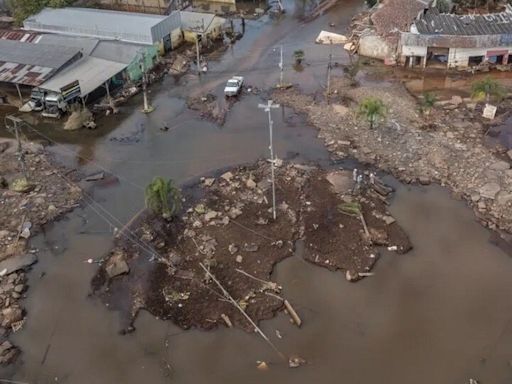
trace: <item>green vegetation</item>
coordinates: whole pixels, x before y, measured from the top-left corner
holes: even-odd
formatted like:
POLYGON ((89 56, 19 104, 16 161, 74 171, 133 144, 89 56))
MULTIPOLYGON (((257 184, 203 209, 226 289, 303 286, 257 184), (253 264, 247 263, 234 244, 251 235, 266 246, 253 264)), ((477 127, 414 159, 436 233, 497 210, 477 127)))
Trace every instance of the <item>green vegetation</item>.
POLYGON ((421 114, 428 114, 434 106, 437 101, 437 96, 434 94, 430 92, 424 92, 420 101, 420 105, 419 109, 421 114))
POLYGON ((370 8, 374 7, 378 2, 378 0, 365 0, 367 6, 370 8))
POLYGON ((22 25, 23 21, 28 17, 37 13, 45 7, 49 7, 56 8, 64 7, 71 4, 73 0, 9 0, 9 7, 11 11, 17 25, 22 25))
POLYGON ((296 50, 295 50, 293 54, 296 64, 296 65, 300 65, 304 59, 305 55, 304 51, 300 49, 296 50))
POLYGON ((172 179, 167 181, 160 177, 155 177, 151 183, 146 187, 145 194, 145 201, 146 207, 150 209, 153 213, 161 215, 165 219, 171 219, 178 212, 181 207, 181 193, 179 189, 173 185, 172 179))
POLYGON ((361 205, 357 202, 347 202, 338 205, 338 208, 340 212, 347 215, 356 217, 360 217, 362 210, 361 205))
POLYGON ((372 97, 367 97, 360 103, 359 108, 359 114, 365 118, 370 124, 370 129, 373 129, 377 122, 379 118, 385 117, 386 111, 386 107, 380 99, 372 97))
POLYGON ((506 95, 506 91, 504 87, 497 81, 488 76, 485 79, 477 81, 472 84, 472 97, 477 100, 485 100, 488 104, 491 98, 491 97, 500 102, 506 95))

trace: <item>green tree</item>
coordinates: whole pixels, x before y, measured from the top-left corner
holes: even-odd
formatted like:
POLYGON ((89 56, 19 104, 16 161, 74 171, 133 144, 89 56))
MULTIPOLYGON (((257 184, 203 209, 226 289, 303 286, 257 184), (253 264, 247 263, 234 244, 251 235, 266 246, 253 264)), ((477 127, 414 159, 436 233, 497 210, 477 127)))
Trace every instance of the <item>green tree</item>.
POLYGON ((378 0, 365 0, 367 6, 370 8, 374 7, 378 2, 378 0))
POLYGON ((305 55, 304 51, 300 49, 296 50, 295 50, 293 54, 296 64, 296 65, 300 65, 304 59, 305 55))
POLYGON ((373 97, 367 97, 360 103, 359 108, 359 114, 365 118, 370 124, 370 129, 373 129, 377 122, 379 118, 385 117, 386 111, 386 107, 380 99, 373 97))
POLYGON ((506 91, 504 87, 497 81, 493 79, 489 76, 481 80, 477 81, 472 84, 472 97, 478 100, 482 100, 484 99, 488 104, 491 98, 491 97, 499 101, 506 95, 506 91))
POLYGON ((167 181, 161 177, 155 177, 151 183, 146 187, 145 194, 145 201, 146 207, 150 209, 153 213, 161 215, 166 219, 171 219, 178 212, 181 207, 181 193, 179 189, 173 185, 172 179, 167 181))
POLYGON ((428 114, 430 111, 434 106, 437 101, 437 96, 434 94, 430 92, 424 92, 420 101, 420 105, 419 110, 420 108, 420 113, 424 114, 428 114))
POLYGON ((9 7, 17 25, 22 25, 23 21, 28 17, 37 13, 45 7, 52 7, 57 8, 66 6, 72 3, 72 0, 9 0, 8 3, 9 7))

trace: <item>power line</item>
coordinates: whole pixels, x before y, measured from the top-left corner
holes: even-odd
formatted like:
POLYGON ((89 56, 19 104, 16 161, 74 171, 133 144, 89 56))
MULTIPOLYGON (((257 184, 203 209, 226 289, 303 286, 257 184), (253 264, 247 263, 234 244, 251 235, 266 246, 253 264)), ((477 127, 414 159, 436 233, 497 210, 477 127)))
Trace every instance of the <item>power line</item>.
POLYGON ((23 120, 23 124, 40 136, 52 143, 63 149, 74 156, 93 164, 104 171, 109 173, 127 182, 133 186, 140 190, 144 190, 144 187, 141 186, 122 176, 117 174, 91 159, 86 158, 71 150, 47 136, 42 133, 34 128, 29 124, 23 120))
MULTIPOLYGON (((82 188, 56 169, 55 168, 55 173, 71 186, 75 186, 80 189, 84 197, 84 201, 95 213, 112 227, 116 228, 124 225, 122 221, 115 216, 94 199, 82 188), (104 213, 99 212, 100 209, 104 213), (89 199, 89 203, 86 199, 89 199)), ((129 240, 143 250, 149 253, 151 257, 156 257, 158 254, 151 245, 146 243, 143 241, 138 239, 135 233, 128 228, 126 228, 119 234, 129 240)), ((45 159, 43 159, 50 167, 52 165, 45 159)), ((29 124, 25 122, 27 126, 33 129, 29 124)))

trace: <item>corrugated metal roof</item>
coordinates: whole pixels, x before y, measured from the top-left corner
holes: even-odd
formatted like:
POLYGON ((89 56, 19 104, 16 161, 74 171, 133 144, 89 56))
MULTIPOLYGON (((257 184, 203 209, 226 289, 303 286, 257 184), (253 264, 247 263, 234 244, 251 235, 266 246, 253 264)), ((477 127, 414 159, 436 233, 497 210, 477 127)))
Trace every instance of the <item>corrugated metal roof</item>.
POLYGON ((128 66, 124 64, 92 57, 85 57, 56 74, 49 80, 40 85, 40 88, 56 92, 60 92, 61 88, 77 80, 79 81, 81 89, 81 96, 84 97, 99 87, 112 77, 121 72, 128 66))
POLYGON ((36 33, 29 32, 17 30, 0 30, 0 39, 5 40, 9 40, 25 42, 37 42, 40 38, 40 34, 36 33))
POLYGON ((153 44, 159 41, 173 30, 179 27, 179 15, 172 15, 166 16, 86 8, 73 8, 69 7, 56 9, 46 8, 39 13, 26 19, 23 27, 28 30, 98 38, 146 44, 153 44))
POLYGON ((51 68, 58 69, 78 55, 79 55, 79 50, 75 48, 57 46, 41 44, 34 44, 20 41, 0 40, 0 61, 31 65, 41 66, 51 68))
POLYGON ((444 14, 428 11, 419 18, 415 23, 417 30, 420 34, 460 35, 470 36, 479 35, 489 35, 512 34, 512 10, 509 5, 506 11, 500 13, 480 15, 466 15, 444 14))
POLYGON ((63 47, 68 47, 75 48, 81 52, 85 56, 89 56, 95 48, 99 42, 99 40, 94 38, 82 37, 66 36, 51 34, 42 34, 37 42, 40 44, 55 45, 63 47))
POLYGON ((37 66, 12 63, 0 61, 0 82, 6 82, 31 86, 38 86, 51 76, 56 70, 52 68, 37 66))
POLYGON ((117 62, 127 64, 131 64, 136 58, 139 53, 145 51, 147 48, 147 46, 136 44, 124 43, 112 41, 100 41, 91 54, 92 56, 103 59, 117 62))

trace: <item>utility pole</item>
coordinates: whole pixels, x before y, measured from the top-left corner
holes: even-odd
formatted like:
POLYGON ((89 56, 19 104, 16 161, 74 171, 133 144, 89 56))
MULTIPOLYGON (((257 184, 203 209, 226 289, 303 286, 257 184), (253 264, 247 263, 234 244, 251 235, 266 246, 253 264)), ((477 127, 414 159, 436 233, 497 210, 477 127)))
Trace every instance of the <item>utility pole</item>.
POLYGON ((271 116, 271 110, 280 107, 279 104, 273 104, 273 100, 268 100, 267 104, 259 104, 258 107, 262 109, 268 113, 268 117, 270 142, 269 148, 270 152, 271 174, 272 192, 272 205, 273 219, 276 220, 276 207, 275 184, 275 163, 273 147, 273 122, 271 116))
MULTIPOLYGON (((198 76, 200 76, 202 71, 200 60, 200 56, 199 37, 201 32, 201 41, 205 36, 205 32, 204 19, 202 19, 201 28, 200 32, 196 32, 196 56, 197 70, 198 76)), ((200 28, 194 28, 196 31, 200 28)), ((202 43, 204 43, 203 40, 202 43)))
POLYGON ((332 63, 332 39, 330 39, 330 49, 328 65, 327 72, 327 99, 329 103, 330 91, 330 86, 332 63))
POLYGON ((17 155, 22 171, 24 177, 27 178, 25 159, 22 147, 21 139, 19 129, 20 131, 20 125, 24 122, 16 116, 10 115, 5 116, 6 123, 6 127, 10 132, 14 131, 17 142, 17 155), (13 126, 7 126, 7 121, 12 122, 13 126))
POLYGON ((284 87, 283 86, 283 72, 284 68, 283 57, 283 47, 284 46, 280 45, 280 62, 279 66, 280 70, 280 88, 284 87))
POLYGON ((199 40, 199 35, 197 32, 196 37, 196 61, 198 76, 200 76, 201 75, 200 60, 199 40))
POLYGON ((144 103, 143 110, 144 113, 149 113, 153 111, 154 109, 151 105, 150 106, 148 101, 147 86, 147 77, 145 65, 145 56, 143 52, 141 55, 140 63, 140 67, 142 72, 142 81, 143 99, 144 103))

